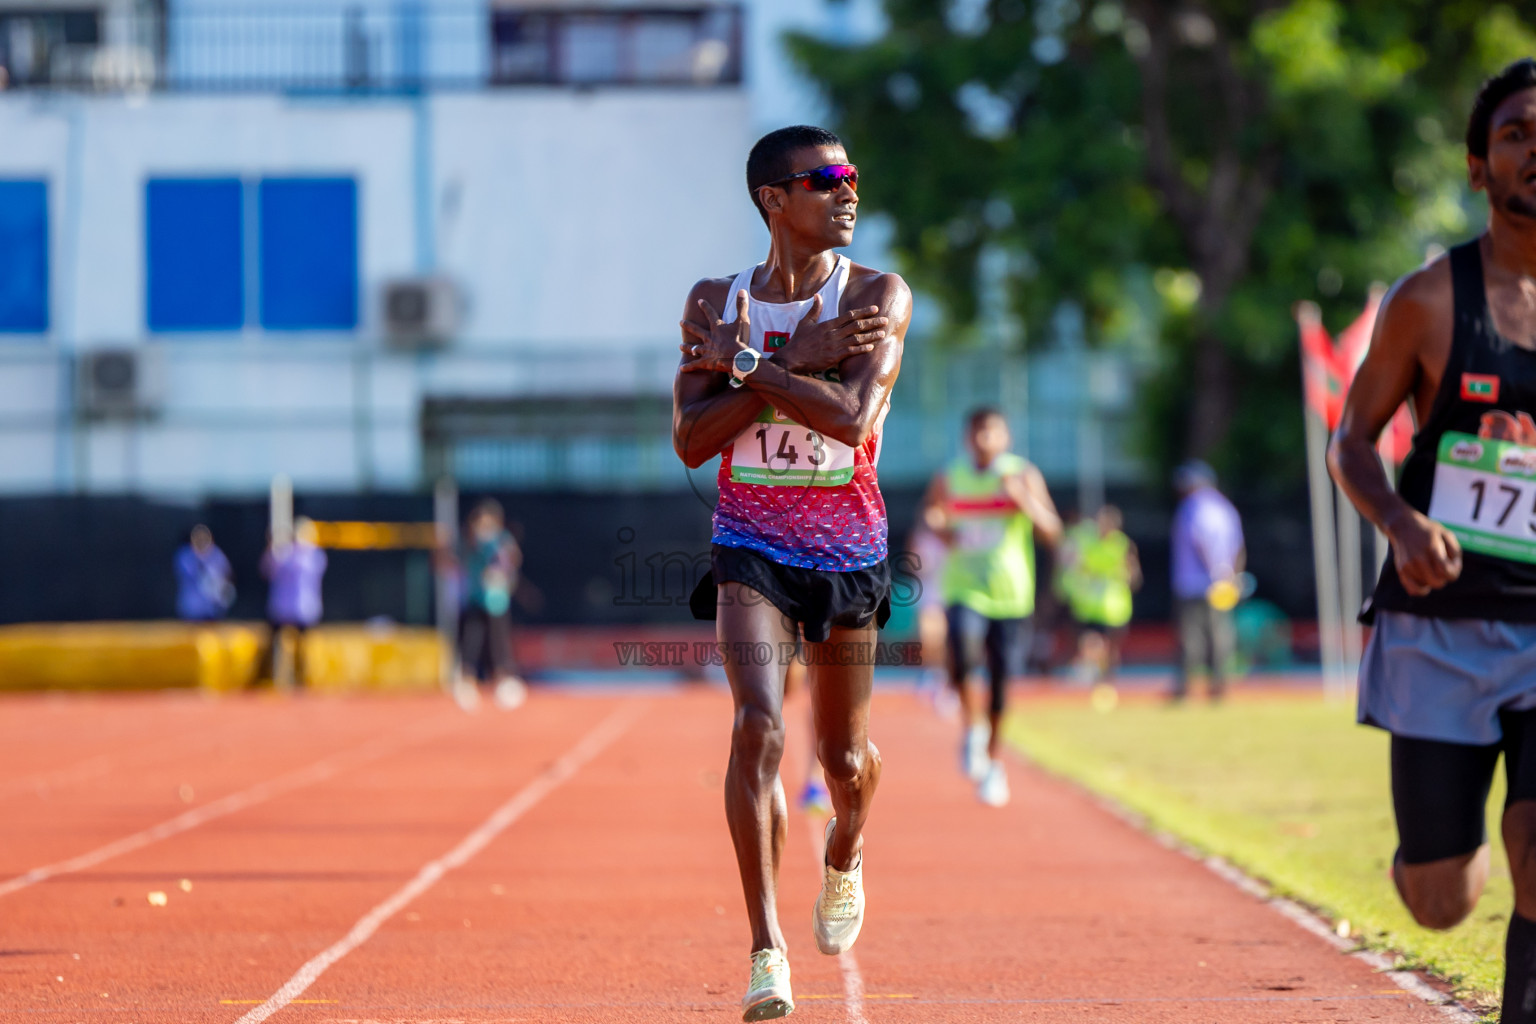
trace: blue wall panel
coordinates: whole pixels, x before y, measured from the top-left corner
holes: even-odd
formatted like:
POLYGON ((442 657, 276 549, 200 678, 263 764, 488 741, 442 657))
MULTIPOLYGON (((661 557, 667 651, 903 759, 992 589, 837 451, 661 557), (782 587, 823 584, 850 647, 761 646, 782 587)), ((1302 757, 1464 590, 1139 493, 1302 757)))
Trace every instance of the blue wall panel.
POLYGON ((49 329, 49 259, 47 182, 32 180, 2 180, 0 184, 0 333, 43 333, 49 329))
POLYGON ((226 331, 242 329, 245 321, 245 293, 242 182, 237 178, 212 179, 150 179, 146 186, 146 240, 147 320, 150 331, 226 331))
POLYGON ((259 196, 259 221, 261 289, 260 318, 263 327, 274 330, 352 330, 358 325, 358 268, 357 185, 353 178, 267 178, 261 182, 259 196))

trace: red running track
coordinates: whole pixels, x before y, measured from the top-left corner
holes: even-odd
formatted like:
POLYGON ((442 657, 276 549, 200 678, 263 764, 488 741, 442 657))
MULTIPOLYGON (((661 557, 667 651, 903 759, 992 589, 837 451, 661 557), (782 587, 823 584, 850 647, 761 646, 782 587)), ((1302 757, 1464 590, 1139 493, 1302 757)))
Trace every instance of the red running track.
MULTIPOLYGON (((582 695, 539 692, 518 712, 463 715, 442 698, 204 700, 184 695, 4 699, 0 715, 0 1020, 54 1022, 376 1024, 736 1020, 747 971, 747 928, 721 805, 731 706, 720 690, 582 695)), ((820 824, 793 812, 780 894, 802 1022, 1429 1022, 1444 1016, 1182 855, 1162 847, 1067 786, 1016 764, 1013 804, 999 811, 977 805, 956 769, 952 730, 909 693, 879 693, 873 730, 887 768, 866 843, 869 918, 853 958, 817 954, 809 931, 820 824)), ((786 778, 794 786, 803 760, 803 709, 793 708, 786 778)))

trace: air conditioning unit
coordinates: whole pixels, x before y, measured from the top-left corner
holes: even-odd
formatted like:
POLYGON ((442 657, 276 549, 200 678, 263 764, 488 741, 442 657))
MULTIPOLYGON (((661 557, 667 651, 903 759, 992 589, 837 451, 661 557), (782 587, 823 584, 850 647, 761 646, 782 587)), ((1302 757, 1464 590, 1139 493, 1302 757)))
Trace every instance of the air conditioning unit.
POLYGON ((451 280, 439 277, 398 279, 384 284, 382 291, 382 318, 386 343, 394 347, 408 349, 444 346, 452 340, 460 326, 461 300, 459 289, 451 280))
POLYGON ((76 407, 82 415, 92 418, 133 418, 154 415, 163 403, 164 387, 163 363, 159 352, 151 347, 97 349, 81 353, 77 358, 76 407))

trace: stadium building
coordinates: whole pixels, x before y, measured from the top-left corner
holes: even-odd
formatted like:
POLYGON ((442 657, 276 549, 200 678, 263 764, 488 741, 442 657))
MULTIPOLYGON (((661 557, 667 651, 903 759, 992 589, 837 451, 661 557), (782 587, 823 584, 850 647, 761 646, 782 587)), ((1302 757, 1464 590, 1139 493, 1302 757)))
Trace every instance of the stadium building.
MULTIPOLYGON (((742 157, 761 130, 816 115, 816 99, 777 46, 790 26, 845 37, 874 27, 877 4, 804 0, 751 3, 368 0, 0 0, 0 449, 0 556, 14 571, 79 562, 100 585, 78 592, 18 589, 0 599, 0 620, 167 615, 169 552, 186 524, 206 518, 236 561, 252 564, 263 540, 265 495, 275 475, 291 477, 301 510, 335 518, 429 518, 433 482, 452 477, 464 491, 502 493, 526 531, 535 578, 541 540, 579 528, 599 540, 542 571, 550 618, 575 621, 677 616, 682 608, 614 600, 615 559, 671 553, 705 543, 711 471, 687 473, 672 453, 668 424, 680 300, 699 273, 728 271, 760 258, 764 231, 742 191, 742 157)), ((1007 331, 967 352, 942 352, 918 323, 881 463, 898 529, 926 477, 956 448, 960 413, 978 402, 1000 403, 1068 505, 1139 477, 1127 440, 1132 373, 1125 361, 1086 354, 1066 316, 1058 340, 1027 362, 1005 353, 1007 331)), ((432 592, 424 554, 337 564, 335 614, 426 620, 432 592)), ((259 586, 247 586, 236 611, 259 614, 259 586)), ((878 255, 880 223, 869 222, 858 244, 878 255)))

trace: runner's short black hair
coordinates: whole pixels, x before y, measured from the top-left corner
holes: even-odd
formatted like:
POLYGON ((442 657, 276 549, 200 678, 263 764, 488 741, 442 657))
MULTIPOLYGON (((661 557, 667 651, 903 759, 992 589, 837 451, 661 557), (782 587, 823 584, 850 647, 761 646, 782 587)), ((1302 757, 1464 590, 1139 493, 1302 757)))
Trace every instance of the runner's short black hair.
POLYGON ((1006 418, 999 408, 992 406, 982 406, 973 409, 967 416, 967 430, 973 432, 980 428, 986 420, 993 418, 1003 419, 1006 423, 1006 418))
POLYGON ((760 138, 749 153, 746 168, 747 185, 753 203, 766 223, 767 215, 758 197, 758 189, 793 174, 792 154, 804 149, 837 146, 843 146, 842 140, 835 134, 823 128, 807 125, 796 125, 775 130, 760 138))
POLYGON ((1536 88, 1536 60, 1528 57, 1514 62, 1483 83, 1474 102, 1469 120, 1466 139, 1468 154, 1483 159, 1487 158, 1492 115, 1499 105, 1513 94, 1529 88, 1536 88))

